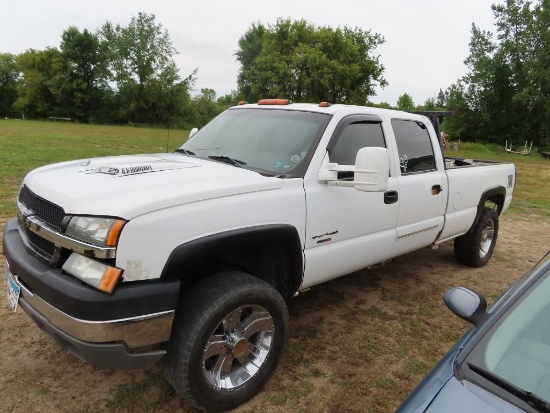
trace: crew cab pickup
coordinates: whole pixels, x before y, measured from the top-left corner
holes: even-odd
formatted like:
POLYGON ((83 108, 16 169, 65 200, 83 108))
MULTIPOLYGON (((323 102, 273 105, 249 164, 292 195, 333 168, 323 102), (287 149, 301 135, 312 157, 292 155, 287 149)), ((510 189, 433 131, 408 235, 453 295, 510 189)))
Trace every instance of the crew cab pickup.
POLYGON ((424 116, 396 111, 354 106, 319 104, 295 104, 282 100, 265 100, 255 104, 244 104, 224 111, 173 153, 111 157, 73 161, 38 168, 25 176, 17 200, 17 216, 6 223, 3 236, 9 302, 13 309, 22 308, 44 331, 66 349, 95 366, 113 368, 145 368, 163 358, 167 379, 187 402, 205 410, 225 410, 239 405, 260 391, 274 371, 282 355, 288 332, 288 314, 285 300, 317 284, 418 249, 454 240, 456 259, 476 268, 488 263, 497 240, 499 216, 510 205, 515 179, 514 164, 444 158, 432 123, 424 116))

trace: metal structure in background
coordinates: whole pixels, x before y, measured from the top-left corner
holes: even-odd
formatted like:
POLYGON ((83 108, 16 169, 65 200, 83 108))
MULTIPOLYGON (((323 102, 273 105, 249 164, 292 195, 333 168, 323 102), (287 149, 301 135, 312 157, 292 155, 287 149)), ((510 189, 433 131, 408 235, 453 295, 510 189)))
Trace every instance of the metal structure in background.
POLYGON ((510 142, 510 146, 508 146, 508 141, 506 140, 505 144, 505 148, 506 152, 518 154, 529 155, 531 152, 533 144, 533 142, 532 141, 529 147, 528 145, 528 141, 525 141, 525 145, 524 149, 520 150, 513 150, 512 147, 512 142, 510 142))
POLYGON ((443 142, 442 142, 440 125, 445 117, 453 116, 455 112, 449 111, 409 111, 410 113, 422 115, 428 117, 431 121, 434 128, 442 150, 444 149, 443 142))

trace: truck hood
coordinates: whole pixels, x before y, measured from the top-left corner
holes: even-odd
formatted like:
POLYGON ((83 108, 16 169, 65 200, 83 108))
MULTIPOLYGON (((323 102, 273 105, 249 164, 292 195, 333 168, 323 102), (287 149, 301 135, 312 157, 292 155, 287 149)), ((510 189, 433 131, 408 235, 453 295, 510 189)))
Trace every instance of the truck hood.
POLYGON ((272 190, 282 188, 284 184, 282 179, 263 176, 256 172, 226 164, 175 154, 152 154, 99 158, 61 163, 38 168, 27 175, 24 182, 35 194, 62 207, 67 214, 80 214, 114 216, 128 219, 160 209, 210 199, 254 192, 272 190))

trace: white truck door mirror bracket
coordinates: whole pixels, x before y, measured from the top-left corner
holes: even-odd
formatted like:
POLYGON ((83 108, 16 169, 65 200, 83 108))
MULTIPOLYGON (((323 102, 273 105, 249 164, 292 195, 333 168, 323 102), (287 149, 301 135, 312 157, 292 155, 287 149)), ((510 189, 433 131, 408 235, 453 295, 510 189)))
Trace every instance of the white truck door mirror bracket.
POLYGON ((322 183, 326 183, 330 185, 335 185, 338 178, 338 164, 329 162, 328 152, 324 158, 320 169, 317 178, 318 182, 322 183))

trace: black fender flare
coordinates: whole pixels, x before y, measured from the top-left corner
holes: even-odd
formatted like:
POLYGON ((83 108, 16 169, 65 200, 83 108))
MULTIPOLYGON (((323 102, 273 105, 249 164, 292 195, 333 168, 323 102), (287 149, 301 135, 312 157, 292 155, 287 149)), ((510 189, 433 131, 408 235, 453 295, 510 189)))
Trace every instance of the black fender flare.
POLYGON ((478 204, 476 216, 472 225, 469 231, 476 227, 482 212, 485 205, 488 200, 497 196, 502 196, 502 202, 494 202, 497 206, 497 213, 499 216, 502 212, 504 205, 504 201, 506 197, 506 188, 502 186, 498 186, 487 190, 482 193, 479 204, 478 204))
POLYGON ((304 270, 304 259, 301 241, 297 230, 294 226, 287 224, 269 224, 232 230, 202 237, 177 246, 170 255, 161 274, 161 279, 179 278, 184 279, 186 274, 193 269, 195 265, 211 256, 213 252, 225 249, 229 246, 233 249, 245 248, 250 245, 256 245, 269 243, 276 244, 282 248, 288 261, 289 273, 286 280, 288 284, 285 289, 290 296, 296 293, 302 283, 304 270))

